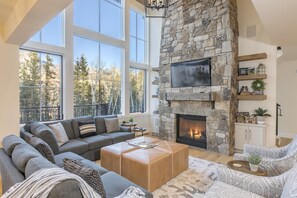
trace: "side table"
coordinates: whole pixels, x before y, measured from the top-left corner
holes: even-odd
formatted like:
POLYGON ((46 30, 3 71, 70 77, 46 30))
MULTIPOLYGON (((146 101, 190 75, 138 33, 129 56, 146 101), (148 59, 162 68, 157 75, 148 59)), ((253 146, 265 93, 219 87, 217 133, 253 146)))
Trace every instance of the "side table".
POLYGON ((239 171, 253 175, 260 176, 268 176, 267 170, 263 166, 259 165, 258 171, 256 172, 251 171, 249 166, 249 162, 248 161, 236 160, 232 160, 227 163, 227 167, 231 169, 239 171))

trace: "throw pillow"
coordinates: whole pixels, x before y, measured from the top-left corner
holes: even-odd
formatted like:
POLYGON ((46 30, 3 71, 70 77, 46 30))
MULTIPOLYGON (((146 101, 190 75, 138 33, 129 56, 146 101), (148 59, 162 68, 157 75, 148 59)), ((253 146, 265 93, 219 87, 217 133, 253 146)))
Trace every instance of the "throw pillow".
POLYGON ((48 144, 41 139, 36 136, 32 136, 29 141, 29 144, 33 147, 45 158, 51 162, 55 164, 54 155, 53 151, 52 150, 48 144))
POLYGON ((119 122, 118 123, 118 118, 105 118, 104 121, 105 119, 105 124, 107 132, 107 133, 116 132, 120 131, 119 122))
POLYGON ((91 167, 88 166, 79 160, 73 160, 65 158, 64 161, 64 168, 69 172, 79 176, 87 182, 102 198, 104 198, 106 197, 106 193, 103 185, 99 171, 96 170, 91 167))
POLYGON ((94 121, 90 121, 88 122, 78 122, 80 137, 83 138, 89 137, 92 136, 97 135, 96 131, 96 127, 95 126, 94 121))
POLYGON ((62 124, 60 123, 55 123, 57 124, 52 124, 48 125, 49 127, 53 132, 55 136, 59 146, 61 146, 69 141, 69 139, 65 130, 62 124))

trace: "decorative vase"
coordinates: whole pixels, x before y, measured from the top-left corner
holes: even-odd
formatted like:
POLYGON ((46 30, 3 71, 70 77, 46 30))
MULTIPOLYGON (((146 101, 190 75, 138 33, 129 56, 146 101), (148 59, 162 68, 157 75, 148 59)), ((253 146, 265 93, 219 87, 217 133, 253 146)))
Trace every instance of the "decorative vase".
POLYGON ((263 116, 257 116, 257 124, 261 124, 261 125, 265 124, 265 117, 263 116))
POLYGON ((257 165, 249 163, 250 169, 252 172, 257 172, 258 170, 259 165, 257 165))

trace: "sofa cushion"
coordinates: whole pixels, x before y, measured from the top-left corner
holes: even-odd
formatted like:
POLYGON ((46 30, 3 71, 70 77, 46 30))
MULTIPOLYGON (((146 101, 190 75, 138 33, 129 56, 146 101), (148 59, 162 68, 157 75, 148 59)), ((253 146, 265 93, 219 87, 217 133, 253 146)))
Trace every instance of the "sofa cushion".
POLYGON ((62 153, 55 156, 55 159, 56 165, 62 168, 64 167, 64 159, 66 158, 75 160, 79 160, 91 167, 99 171, 100 175, 102 175, 108 172, 106 169, 98 165, 94 162, 88 160, 74 153, 70 152, 64 152, 66 153, 62 153))
POLYGON ((95 124, 94 121, 90 121, 86 122, 78 122, 80 137, 80 138, 84 138, 92 136, 97 135, 96 130, 95 124))
POLYGON ((79 130, 79 126, 78 123, 81 122, 85 122, 92 121, 94 120, 92 116, 87 116, 83 117, 75 118, 71 120, 72 124, 72 126, 74 134, 74 138, 79 138, 80 136, 79 130))
POLYGON ((97 134, 106 133, 105 120, 103 119, 108 118, 116 118, 118 117, 114 115, 110 115, 108 116, 98 116, 94 117, 96 128, 96 130, 97 134))
POLYGON ((205 194, 206 197, 223 198, 237 197, 244 198, 264 198, 264 197, 242 189, 225 183, 218 181, 217 181, 213 183, 213 184, 210 188, 205 194))
POLYGON ((81 154, 87 152, 89 149, 89 145, 85 142, 79 139, 72 139, 70 140, 59 148, 60 153, 69 151, 73 152, 77 154, 81 154))
POLYGON ((151 198, 154 196, 147 191, 121 176, 113 172, 109 172, 101 176, 105 190, 107 198, 111 198, 115 197, 119 195, 125 190, 131 186, 133 186, 139 188, 145 193, 145 197, 147 198, 151 198))
POLYGON ((107 196, 106 195, 101 178, 100 173, 96 170, 92 168, 87 166, 82 162, 78 160, 72 160, 65 158, 64 161, 64 168, 71 173, 75 174, 79 176, 85 180, 101 197, 105 198, 107 196))
POLYGON ((55 163, 54 159, 54 155, 52 150, 48 144, 38 137, 36 136, 32 136, 29 141, 29 144, 34 148, 45 158, 49 161, 53 163, 55 163))
POLYGON ((69 141, 69 139, 63 125, 60 123, 54 123, 56 124, 52 124, 48 125, 49 127, 53 132, 55 137, 58 142, 58 145, 61 146, 69 141))
POLYGON ((13 151, 17 145, 25 143, 25 141, 19 137, 18 137, 14 135, 11 135, 4 137, 2 141, 2 144, 3 148, 8 155, 11 156, 13 151))
POLYGON ((95 135, 97 136, 88 137, 81 139, 84 141, 89 144, 89 146, 90 150, 91 150, 104 147, 105 146, 111 145, 112 143, 112 138, 106 136, 100 135, 95 135))
POLYGON ((20 171, 24 173, 25 171, 26 165, 29 160, 36 157, 42 157, 42 155, 32 147, 26 143, 24 144, 20 144, 16 146, 12 154, 12 160, 14 164, 20 171))
POLYGON ((57 168, 57 166, 49 161, 42 157, 36 157, 31 159, 30 159, 27 164, 25 170, 25 177, 27 178, 33 174, 35 172, 43 168, 57 168))
POLYGON ((116 132, 120 131, 120 128, 118 118, 105 118, 104 121, 105 119, 106 132, 108 133, 112 132, 116 132))
POLYGON ((57 141, 53 132, 49 127, 44 124, 37 122, 36 123, 32 123, 30 127, 31 129, 31 133, 37 136, 43 140, 50 146, 54 153, 55 154, 59 153, 59 148, 58 141, 57 141))
POLYGON ((113 144, 121 142, 135 138, 135 134, 131 132, 113 132, 111 133, 106 133, 101 135, 106 136, 113 139, 113 144))
POLYGON ((63 125, 63 126, 66 132, 69 139, 73 139, 75 138, 72 126, 72 120, 63 120, 59 122, 63 125))

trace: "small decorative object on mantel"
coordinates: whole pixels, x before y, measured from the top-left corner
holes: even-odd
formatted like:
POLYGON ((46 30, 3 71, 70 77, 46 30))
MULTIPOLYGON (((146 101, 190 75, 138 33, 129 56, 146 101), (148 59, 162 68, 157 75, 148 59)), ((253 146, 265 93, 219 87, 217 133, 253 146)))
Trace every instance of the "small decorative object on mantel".
POLYGON ((245 123, 246 118, 249 117, 250 117, 250 116, 249 112, 238 112, 237 115, 237 122, 240 123, 245 123))
POLYGON ((251 87, 253 90, 254 91, 253 94, 258 95, 262 95, 264 94, 265 84, 263 80, 258 79, 254 81, 253 80, 251 87))
POLYGON ((260 164, 262 160, 260 156, 256 155, 250 155, 248 158, 249 163, 251 171, 256 172, 258 171, 259 165, 260 164))
POLYGON ((261 75, 266 74, 266 66, 263 64, 261 63, 257 66, 256 73, 257 74, 261 75))
POLYGON ((255 73, 255 68, 249 68, 248 71, 248 75, 254 75, 255 73))
POLYGON ((267 113, 268 111, 267 109, 263 109, 259 107, 258 109, 255 109, 253 114, 251 115, 257 118, 257 124, 264 124, 265 122, 265 118, 267 117, 271 117, 271 115, 267 113))

